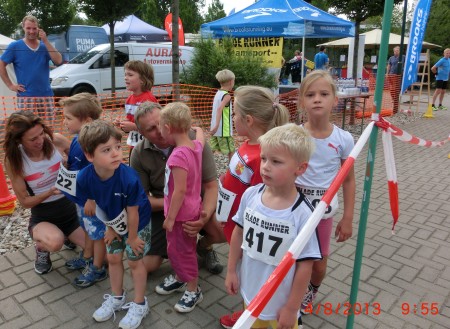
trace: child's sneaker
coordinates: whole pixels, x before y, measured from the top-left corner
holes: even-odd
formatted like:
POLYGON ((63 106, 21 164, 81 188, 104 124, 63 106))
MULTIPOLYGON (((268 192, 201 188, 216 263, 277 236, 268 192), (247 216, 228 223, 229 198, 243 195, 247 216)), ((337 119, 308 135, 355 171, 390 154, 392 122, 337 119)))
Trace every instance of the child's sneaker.
POLYGON ((35 246, 36 253, 36 257, 34 266, 35 272, 42 275, 43 274, 49 273, 52 269, 52 263, 50 257, 50 253, 47 251, 41 251, 35 246))
POLYGON ((310 282, 310 285, 309 283, 308 288, 301 305, 301 310, 300 310, 302 314, 306 314, 305 310, 306 310, 309 304, 313 304, 318 292, 318 289, 313 287, 310 282))
POLYGON ((438 106, 434 106, 433 104, 432 109, 434 111, 438 111, 439 109, 439 107, 438 106))
POLYGON ((442 105, 441 105, 437 108, 440 110, 447 110, 447 107, 446 107, 442 105))
POLYGON ((83 255, 83 251, 81 251, 78 257, 68 260, 65 264, 65 265, 68 269, 73 270, 83 269, 89 265, 92 264, 93 260, 93 258, 92 257, 88 258, 84 258, 83 255))
POLYGON ((75 285, 82 288, 89 287, 96 283, 97 282, 104 280, 108 277, 108 275, 104 267, 100 269, 98 269, 95 265, 91 264, 85 268, 80 276, 76 277, 74 281, 74 285, 75 285))
POLYGON ((181 313, 185 313, 190 312, 195 308, 196 304, 200 303, 203 299, 203 295, 201 290, 199 286, 198 285, 197 291, 193 292, 186 290, 181 298, 174 307, 175 310, 181 313))
POLYGON ((149 308, 146 296, 145 299, 145 305, 140 305, 133 302, 128 303, 121 308, 124 309, 128 309, 126 316, 121 320, 119 324, 119 328, 126 329, 133 329, 138 328, 142 321, 149 312, 149 308))
POLYGON ((125 303, 126 299, 126 293, 125 290, 122 296, 115 296, 107 294, 103 295, 105 300, 102 304, 100 308, 99 308, 94 312, 93 317, 97 322, 103 322, 109 320, 113 314, 115 319, 115 312, 121 310, 125 303))
POLYGON ((223 328, 230 329, 234 326, 244 311, 242 310, 234 312, 235 313, 225 315, 220 318, 220 323, 223 328))
POLYGON ((183 291, 188 283, 177 281, 175 277, 176 276, 170 275, 164 279, 164 282, 155 287, 155 292, 161 295, 167 295, 177 291, 183 291))

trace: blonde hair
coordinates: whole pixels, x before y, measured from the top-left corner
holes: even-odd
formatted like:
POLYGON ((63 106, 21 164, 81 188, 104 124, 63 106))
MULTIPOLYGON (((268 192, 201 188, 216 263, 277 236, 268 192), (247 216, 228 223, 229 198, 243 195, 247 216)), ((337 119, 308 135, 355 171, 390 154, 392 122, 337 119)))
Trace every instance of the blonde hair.
POLYGON ((93 155, 97 147, 101 144, 107 143, 111 137, 117 140, 117 141, 121 141, 122 135, 114 126, 111 122, 100 120, 96 120, 84 125, 83 125, 81 129, 79 134, 78 141, 81 147, 82 151, 90 155, 93 155))
POLYGON ((225 69, 218 72, 217 72, 216 76, 215 76, 219 83, 222 85, 230 81, 235 79, 235 74, 231 71, 227 69, 225 69))
POLYGON ((131 60, 124 64, 124 69, 127 70, 127 69, 135 72, 138 73, 143 84, 142 85, 142 91, 150 91, 154 84, 154 71, 152 65, 136 60, 131 60))
POLYGON ((102 112, 102 108, 98 99, 94 94, 86 93, 79 93, 67 98, 61 99, 58 104, 62 107, 66 107, 66 111, 67 111, 72 115, 77 118, 81 121, 84 121, 89 118, 95 120, 99 119, 102 112))
POLYGON ((168 124, 173 129, 179 132, 186 132, 190 130, 191 124, 192 119, 191 114, 189 107, 185 104, 181 102, 174 102, 167 105, 161 110, 160 115, 160 123, 168 124))
POLYGON ((31 15, 26 15, 22 20, 22 27, 24 27, 25 22, 28 21, 38 24, 37 25, 39 28, 39 22, 37 18, 35 16, 31 15))
POLYGON ((316 70, 306 75, 306 76, 302 81, 299 91, 298 101, 297 105, 298 109, 302 109, 300 107, 307 92, 313 83, 320 79, 323 79, 330 85, 332 93, 333 93, 333 97, 335 97, 337 93, 337 89, 334 81, 332 77, 329 73, 328 71, 322 70, 316 70))
POLYGON ((275 101, 275 97, 272 91, 267 88, 256 86, 242 86, 237 88, 234 94, 234 110, 239 112, 244 117, 248 115, 252 116, 258 124, 262 127, 265 132, 276 126, 280 126, 289 122, 289 112, 286 107, 276 102, 275 101))
POLYGON ((290 123, 285 125, 273 128, 258 138, 262 149, 267 147, 272 148, 285 148, 297 162, 308 162, 313 152, 315 147, 307 130, 293 123, 290 123))

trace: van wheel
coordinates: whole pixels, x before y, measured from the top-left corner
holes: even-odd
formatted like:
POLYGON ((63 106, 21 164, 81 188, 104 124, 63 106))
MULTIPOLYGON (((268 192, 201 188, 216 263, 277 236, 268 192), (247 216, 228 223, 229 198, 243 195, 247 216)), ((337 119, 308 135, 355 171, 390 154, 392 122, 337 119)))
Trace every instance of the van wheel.
POLYGON ((85 92, 93 94, 96 94, 94 89, 92 87, 84 85, 80 85, 82 86, 77 86, 73 91, 71 95, 77 94, 85 92))

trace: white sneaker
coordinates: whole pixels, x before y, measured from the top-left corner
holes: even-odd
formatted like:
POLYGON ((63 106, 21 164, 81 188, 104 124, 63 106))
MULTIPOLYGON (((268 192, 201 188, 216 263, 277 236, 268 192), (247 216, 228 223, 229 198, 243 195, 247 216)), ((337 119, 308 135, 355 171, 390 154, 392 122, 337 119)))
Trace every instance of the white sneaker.
POLYGON ((190 291, 186 290, 181 298, 174 307, 174 309, 178 312, 183 313, 187 313, 192 311, 198 303, 200 303, 203 299, 203 295, 199 285, 196 291, 190 291))
POLYGON ((99 308, 94 312, 93 317, 97 322, 103 322, 109 319, 114 315, 115 320, 115 312, 121 310, 123 305, 125 304, 126 298, 126 294, 125 290, 122 296, 114 296, 107 294, 103 295, 105 300, 102 304, 100 308, 99 308))
POLYGON ((124 309, 128 309, 126 316, 121 320, 119 324, 119 328, 126 329, 134 329, 138 328, 142 321, 149 312, 149 308, 146 296, 145 299, 145 305, 140 305, 133 302, 128 303, 121 308, 124 309))

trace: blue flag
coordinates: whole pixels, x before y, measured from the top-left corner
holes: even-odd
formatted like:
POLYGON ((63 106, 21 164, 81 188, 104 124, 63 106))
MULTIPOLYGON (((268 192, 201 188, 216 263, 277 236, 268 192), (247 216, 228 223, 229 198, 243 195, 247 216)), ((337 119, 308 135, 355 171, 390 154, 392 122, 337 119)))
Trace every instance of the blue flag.
POLYGON ((401 93, 404 93, 409 86, 417 80, 417 73, 423 41, 430 10, 432 0, 419 0, 415 9, 410 31, 409 42, 406 57, 402 82, 401 93))

